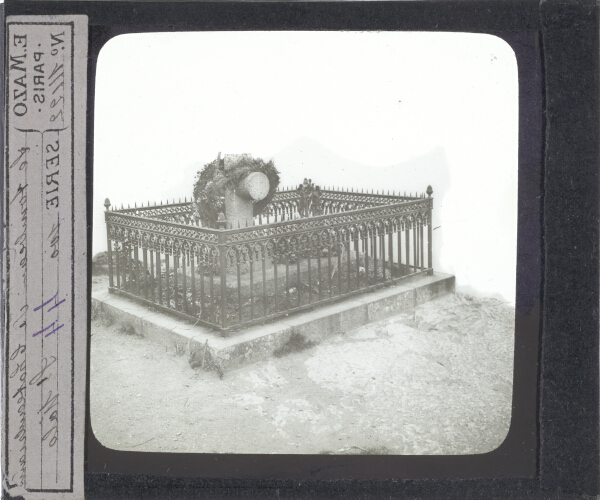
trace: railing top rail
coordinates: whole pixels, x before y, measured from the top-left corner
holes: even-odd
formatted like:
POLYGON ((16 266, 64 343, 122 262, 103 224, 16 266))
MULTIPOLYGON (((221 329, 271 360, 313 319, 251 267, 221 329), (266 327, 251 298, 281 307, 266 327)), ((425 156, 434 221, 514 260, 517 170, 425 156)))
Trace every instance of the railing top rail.
POLYGON ((124 208, 117 208, 106 210, 112 212, 124 214, 140 211, 148 211, 160 209, 165 209, 165 210, 182 207, 181 208, 189 207, 191 211, 193 208, 193 201, 186 201, 186 202, 162 204, 141 206, 132 207, 124 208))
MULTIPOLYGON (((418 196, 402 195, 398 191, 398 194, 389 194, 389 190, 387 194, 381 192, 380 194, 378 191, 370 192, 359 191, 358 189, 339 190, 333 189, 320 189, 321 197, 325 197, 333 195, 337 195, 341 196, 352 195, 366 197, 376 197, 384 199, 403 200, 417 200, 422 198, 418 196)), ((278 190, 275 194, 275 198, 279 194, 298 194, 300 197, 300 193, 297 189, 291 188, 287 188, 282 190, 278 190)))
POLYGON ((350 223, 361 223, 392 215, 396 215, 394 211, 407 215, 431 208, 432 198, 421 198, 410 201, 365 208, 337 213, 270 223, 270 224, 231 229, 216 229, 200 227, 173 222, 109 211, 105 212, 107 223, 158 233, 167 236, 175 236, 190 240, 199 240, 209 243, 243 241, 243 240, 268 238, 278 234, 282 234, 294 232, 299 233, 321 229, 332 228, 346 225, 350 223), (130 223, 123 224, 115 218, 124 219, 130 223), (219 240, 219 234, 223 239, 219 240))
POLYGON ((116 221, 110 220, 112 215, 125 218, 125 219, 135 221, 141 221, 154 224, 158 224, 178 229, 197 230, 211 234, 221 234, 223 230, 204 227, 200 227, 157 219, 138 216, 139 215, 132 215, 124 213, 120 211, 110 211, 104 213, 107 214, 107 221, 114 223, 116 221))

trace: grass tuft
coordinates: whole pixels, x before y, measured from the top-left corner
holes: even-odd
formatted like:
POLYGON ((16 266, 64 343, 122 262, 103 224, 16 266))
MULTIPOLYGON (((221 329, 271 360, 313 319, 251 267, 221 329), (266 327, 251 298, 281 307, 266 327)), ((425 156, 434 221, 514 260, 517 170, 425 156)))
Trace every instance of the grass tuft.
POLYGON ((143 334, 137 332, 133 324, 129 323, 124 323, 120 325, 119 329, 118 329, 120 333, 127 335, 139 337, 143 337, 143 334))
POLYGON ((316 345, 316 342, 312 341, 308 341, 300 334, 295 332, 291 334, 291 335, 288 341, 279 348, 274 351, 274 357, 282 357, 291 353, 298 352, 308 349, 316 345))

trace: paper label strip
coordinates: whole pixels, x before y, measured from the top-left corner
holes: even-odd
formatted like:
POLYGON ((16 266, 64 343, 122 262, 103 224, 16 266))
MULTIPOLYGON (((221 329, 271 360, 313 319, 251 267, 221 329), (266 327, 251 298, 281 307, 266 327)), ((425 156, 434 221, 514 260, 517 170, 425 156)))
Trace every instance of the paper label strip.
POLYGON ((4 218, 5 222, 4 281, 5 316, 4 321, 4 439, 3 486, 11 496, 21 495, 25 498, 83 498, 83 459, 87 299, 85 154, 87 63, 87 16, 19 16, 6 19, 5 80, 6 144, 4 218))

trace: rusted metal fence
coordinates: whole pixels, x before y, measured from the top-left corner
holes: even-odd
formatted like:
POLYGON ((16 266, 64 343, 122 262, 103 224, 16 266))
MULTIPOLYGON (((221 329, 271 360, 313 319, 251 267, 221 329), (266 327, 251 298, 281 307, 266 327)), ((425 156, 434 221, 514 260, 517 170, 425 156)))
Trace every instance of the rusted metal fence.
POLYGON ((428 187, 427 195, 403 196, 323 189, 308 211, 297 190, 283 190, 278 192, 264 214, 255 219, 253 227, 227 228, 224 222, 217 228, 200 227, 191 202, 111 210, 110 200, 105 201, 106 213, 109 278, 109 290, 195 322, 223 331, 259 323, 393 283, 418 274, 432 272, 432 189, 428 187))

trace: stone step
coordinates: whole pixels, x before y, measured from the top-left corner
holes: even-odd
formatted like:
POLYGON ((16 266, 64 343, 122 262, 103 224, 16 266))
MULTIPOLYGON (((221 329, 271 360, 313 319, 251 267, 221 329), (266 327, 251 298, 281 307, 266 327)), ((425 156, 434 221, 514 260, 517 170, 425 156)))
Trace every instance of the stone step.
POLYGON ((92 292, 92 315, 118 324, 127 331, 133 332, 180 354, 184 353, 196 360, 204 361, 205 367, 208 363, 221 373, 252 363, 262 361, 272 356, 275 351, 285 345, 293 334, 301 335, 307 342, 319 342, 333 335, 346 333, 368 323, 392 316, 405 316, 407 322, 412 321, 416 306, 455 291, 455 276, 435 272, 431 275, 415 276, 395 285, 352 297, 330 305, 320 306, 310 311, 288 316, 264 325, 250 327, 227 337, 221 337, 218 332, 206 327, 192 324, 114 294, 109 294, 107 290, 96 290, 92 292))

